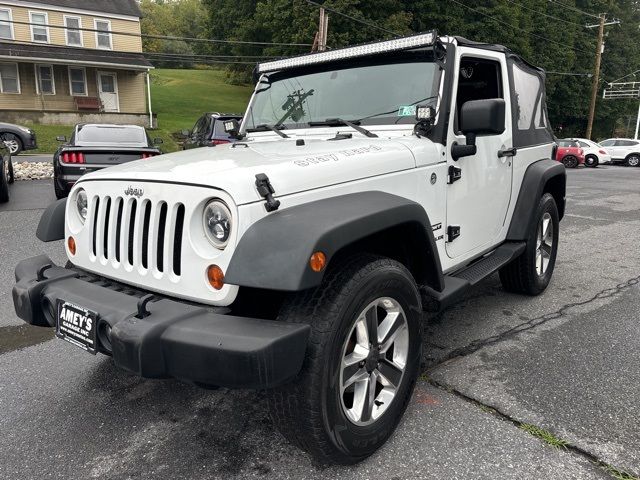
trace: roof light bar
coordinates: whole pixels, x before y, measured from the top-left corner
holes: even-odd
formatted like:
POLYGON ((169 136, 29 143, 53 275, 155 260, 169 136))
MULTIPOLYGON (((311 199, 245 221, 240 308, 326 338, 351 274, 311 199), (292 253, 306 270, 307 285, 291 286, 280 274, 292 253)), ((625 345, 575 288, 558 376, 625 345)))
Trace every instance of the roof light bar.
POLYGON ((426 33, 385 41, 365 44, 317 53, 310 54, 262 63, 258 65, 257 70, 258 74, 286 69, 317 64, 332 61, 371 55, 420 47, 433 45, 437 38, 435 30, 426 33))

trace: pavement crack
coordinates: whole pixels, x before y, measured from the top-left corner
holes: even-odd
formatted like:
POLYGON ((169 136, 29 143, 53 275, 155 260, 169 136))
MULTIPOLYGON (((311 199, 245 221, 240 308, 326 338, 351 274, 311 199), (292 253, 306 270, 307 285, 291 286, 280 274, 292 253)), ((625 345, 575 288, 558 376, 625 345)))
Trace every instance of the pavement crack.
POLYGON ((505 331, 490 337, 475 340, 465 346, 454 349, 445 356, 437 363, 428 368, 432 370, 445 363, 455 358, 469 355, 479 350, 484 347, 498 343, 516 335, 536 328, 548 322, 562 317, 566 315, 568 310, 573 308, 587 305, 595 301, 616 296, 634 286, 640 284, 640 275, 639 275, 617 285, 603 290, 597 293, 590 298, 582 301, 567 303, 554 312, 549 313, 530 319, 515 326, 505 331))
MULTIPOLYGON (((531 433, 532 425, 526 423, 519 420, 514 417, 503 412, 494 406, 486 404, 462 392, 443 383, 437 381, 423 373, 420 378, 436 388, 449 393, 469 403, 474 405, 484 412, 494 416, 503 421, 510 423, 538 439, 552 448, 562 449, 586 459, 604 470, 617 480, 640 480, 639 472, 631 472, 625 471, 614 466, 601 459, 596 455, 564 439, 554 436, 554 438, 558 445, 553 445, 538 436, 531 433)), ((538 427, 541 432, 543 430, 538 427)))

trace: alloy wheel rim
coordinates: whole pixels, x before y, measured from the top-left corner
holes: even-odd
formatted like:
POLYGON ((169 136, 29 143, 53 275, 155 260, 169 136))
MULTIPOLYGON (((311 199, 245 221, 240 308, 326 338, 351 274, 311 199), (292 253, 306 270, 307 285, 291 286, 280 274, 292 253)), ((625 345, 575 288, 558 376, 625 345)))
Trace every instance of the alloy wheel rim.
POLYGON ((18 142, 15 140, 5 140, 4 142, 5 144, 8 148, 10 150, 11 154, 15 154, 18 150, 18 142))
POLYGON ((389 297, 380 297, 367 305, 359 314, 343 346, 340 367, 340 398, 344 414, 351 422, 359 426, 370 425, 379 419, 388 409, 395 398, 402 381, 406 369, 409 347, 409 330, 405 313, 398 301, 389 297))
POLYGON ((633 157, 629 157, 629 162, 628 160, 629 165, 634 166, 638 166, 640 163, 640 157, 636 156, 631 156, 633 157))
POLYGON ((550 213, 546 212, 542 217, 538 225, 537 234, 536 250, 535 265, 538 276, 543 276, 547 270, 550 262, 553 249, 554 238, 553 223, 550 213))

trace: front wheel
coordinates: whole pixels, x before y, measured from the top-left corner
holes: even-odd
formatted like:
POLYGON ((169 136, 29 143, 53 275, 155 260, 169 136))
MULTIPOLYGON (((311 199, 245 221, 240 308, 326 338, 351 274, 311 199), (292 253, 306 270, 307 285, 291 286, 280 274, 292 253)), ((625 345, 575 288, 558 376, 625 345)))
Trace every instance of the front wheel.
POLYGON ((282 434, 294 444, 313 455, 321 463, 351 464, 363 460, 384 444, 396 427, 408 404, 419 372, 421 349, 420 297, 414 279, 403 265, 393 260, 367 255, 358 255, 328 272, 321 286, 295 295, 285 302, 278 320, 296 323, 309 322, 312 329, 302 370, 293 382, 269 392, 268 401, 271 417, 282 434))
POLYGON ((499 271, 500 279, 505 290, 516 293, 523 293, 531 295, 537 295, 543 292, 550 282, 554 268, 557 254, 559 234, 559 217, 556 202, 551 194, 546 193, 541 197, 532 222, 529 226, 529 232, 525 250, 519 257, 499 271))
POLYGON ((632 154, 627 157, 626 158, 625 162, 627 166, 632 167, 636 167, 640 166, 640 155, 636 154, 632 154))
POLYGON ((17 155, 22 151, 23 147, 22 143, 19 137, 14 134, 10 133, 6 133, 4 134, 0 134, 0 137, 4 142, 7 147, 10 151, 12 155, 17 155))
POLYGON ((593 155, 590 155, 585 158, 585 166, 588 167, 594 168, 598 166, 599 164, 599 160, 597 156, 593 155))

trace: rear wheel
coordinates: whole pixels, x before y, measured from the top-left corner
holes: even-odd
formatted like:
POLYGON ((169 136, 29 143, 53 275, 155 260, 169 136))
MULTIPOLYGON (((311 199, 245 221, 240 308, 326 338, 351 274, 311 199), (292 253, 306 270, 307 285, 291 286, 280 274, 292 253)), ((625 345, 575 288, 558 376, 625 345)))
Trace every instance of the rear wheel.
POLYGON ((532 222, 529 227, 529 232, 525 250, 519 257, 499 271, 500 279, 505 290, 516 293, 523 293, 531 295, 537 295, 543 292, 550 282, 554 269, 557 253, 559 233, 559 217, 556 203, 552 195, 546 192, 540 200, 532 222))
POLYGON ((628 166, 632 167, 636 167, 640 166, 640 155, 638 154, 632 154, 628 156, 627 156, 625 160, 625 164, 628 166))
POLYGON ((420 299, 417 287, 411 275, 403 265, 393 260, 367 255, 357 255, 339 268, 328 272, 321 287, 292 296, 283 307, 279 319, 286 322, 310 323, 312 330, 302 371, 293 382, 269 392, 268 401, 271 417, 282 434, 294 444, 313 455, 321 463, 351 464, 362 460, 377 450, 394 431, 408 404, 419 370, 421 355, 420 299))
POLYGON ((585 159, 585 166, 593 168, 597 167, 599 164, 599 160, 597 156, 593 155, 588 155, 585 159))
POLYGON ((570 155, 566 155, 568 156, 563 157, 562 162, 565 166, 567 168, 576 168, 579 164, 577 157, 570 155))
POLYGON ((5 144, 9 149, 12 155, 17 155, 22 151, 23 147, 22 143, 19 137, 11 133, 3 133, 5 134, 0 134, 0 136, 5 144))

